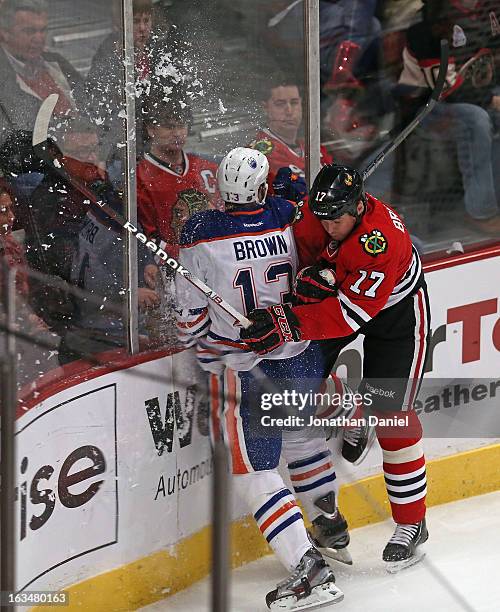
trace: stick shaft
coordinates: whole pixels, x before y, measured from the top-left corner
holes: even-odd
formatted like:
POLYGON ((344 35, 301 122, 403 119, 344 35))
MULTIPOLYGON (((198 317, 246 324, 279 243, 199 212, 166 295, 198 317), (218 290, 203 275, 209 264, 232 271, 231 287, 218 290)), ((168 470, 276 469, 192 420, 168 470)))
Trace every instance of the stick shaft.
POLYGON ((441 55, 439 73, 433 90, 430 99, 417 115, 376 157, 367 167, 362 174, 363 180, 366 180, 384 160, 386 156, 396 149, 401 143, 418 125, 422 120, 434 107, 438 101, 442 91, 445 81, 447 72, 449 51, 447 40, 441 40, 441 55))

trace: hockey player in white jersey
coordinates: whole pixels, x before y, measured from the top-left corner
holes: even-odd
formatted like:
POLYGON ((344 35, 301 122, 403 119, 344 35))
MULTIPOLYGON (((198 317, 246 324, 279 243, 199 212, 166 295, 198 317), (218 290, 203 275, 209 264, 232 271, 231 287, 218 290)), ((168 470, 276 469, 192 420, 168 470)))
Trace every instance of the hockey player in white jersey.
MULTIPOLYGON (((229 447, 235 488, 246 501, 263 535, 290 574, 265 599, 271 610, 301 610, 312 609, 342 600, 344 595, 335 584, 334 574, 308 536, 295 496, 285 485, 277 469, 281 454, 287 462, 294 491, 313 522, 313 537, 316 545, 331 553, 345 548, 349 541, 346 522, 336 507, 337 487, 335 472, 325 440, 300 428, 284 431, 280 428, 264 426, 262 422, 261 398, 265 388, 261 375, 272 381, 273 390, 317 391, 328 374, 319 344, 314 342, 286 342, 263 357, 255 354, 239 339, 239 329, 211 302, 179 276, 176 282, 179 322, 182 338, 188 345, 196 343, 199 363, 210 374, 211 418, 211 435, 223 437, 229 447)), ((180 263, 213 288, 234 307, 247 313, 256 308, 290 300, 291 284, 296 273, 297 259, 292 227, 297 211, 295 204, 280 198, 266 197, 269 165, 266 156, 252 149, 236 148, 224 158, 218 169, 218 186, 226 205, 226 212, 211 210, 195 214, 185 225, 181 236, 180 263)), ((280 344, 280 335, 289 333, 288 328, 281 328, 275 343, 280 344)), ((275 306, 274 316, 280 319, 280 306, 275 306)), ((345 389, 337 378, 336 384, 345 389)))

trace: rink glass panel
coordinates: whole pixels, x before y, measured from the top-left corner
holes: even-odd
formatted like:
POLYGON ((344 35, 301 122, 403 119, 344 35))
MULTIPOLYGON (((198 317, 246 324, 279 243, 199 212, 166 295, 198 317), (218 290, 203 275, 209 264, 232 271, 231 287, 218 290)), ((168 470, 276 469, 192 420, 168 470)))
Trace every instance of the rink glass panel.
MULTIPOLYGON (((2 72, 5 85, 1 94, 2 110, 0 146, 2 185, 9 193, 15 219, 12 230, 4 234, 6 259, 11 268, 17 267, 19 280, 15 289, 16 327, 29 337, 18 339, 18 386, 23 390, 42 374, 79 359, 93 360, 99 353, 127 346, 125 299, 128 283, 124 270, 125 255, 122 236, 101 214, 91 212, 85 197, 37 159, 31 149, 31 141, 40 99, 51 93, 59 93, 59 99, 49 124, 48 135, 62 152, 61 163, 69 174, 95 192, 109 192, 118 211, 121 205, 123 182, 121 158, 125 149, 125 134, 120 125, 109 119, 123 107, 123 71, 116 73, 113 93, 107 81, 94 78, 96 59, 110 49, 116 54, 108 61, 121 66, 121 50, 114 52, 111 41, 123 32, 120 4, 88 2, 51 1, 47 4, 48 12, 44 13, 42 3, 32 11, 19 11, 2 25, 18 35, 18 41, 6 37, 2 51, 2 72), (31 39, 22 32, 31 27, 36 30, 31 39), (26 82, 15 73, 26 69, 26 82), (38 52, 29 49, 31 42, 38 52), (112 92, 118 105, 113 105, 112 92)), ((69 373, 62 369, 59 374, 63 380, 69 373)))
MULTIPOLYGON (((303 30, 303 10, 300 2, 293 14, 299 18, 292 33, 276 36, 276 29, 268 26, 269 21, 289 5, 286 1, 233 2, 225 1, 205 2, 194 0, 189 2, 158 3, 154 13, 150 59, 151 66, 161 66, 161 70, 153 69, 150 79, 151 85, 136 98, 136 112, 138 119, 137 153, 139 162, 137 181, 138 219, 142 219, 141 199, 146 201, 145 208, 152 208, 150 202, 156 198, 160 227, 149 228, 167 242, 167 250, 177 258, 179 237, 184 220, 189 216, 183 194, 194 189, 207 198, 207 204, 193 204, 190 210, 201 210, 206 206, 220 208, 222 204, 216 186, 216 169, 223 156, 233 147, 249 145, 267 124, 262 102, 269 79, 279 74, 295 81, 300 89, 305 114, 303 30), (177 130, 176 135, 185 153, 197 157, 201 171, 189 171, 189 177, 180 176, 178 184, 166 165, 168 161, 157 152, 162 146, 151 133, 148 113, 168 104, 180 96, 189 109, 191 117, 185 123, 173 121, 177 130), (167 65, 175 76, 171 81, 165 75, 167 65), (157 51, 158 41, 163 41, 163 52, 157 51), (151 167, 155 178, 148 178, 151 167)), ((158 294, 161 300, 160 305, 148 313, 145 329, 152 347, 177 348, 174 311, 175 305, 174 280, 171 274, 162 267, 158 276, 158 294)), ((303 121, 299 130, 299 138, 304 139, 303 121)), ((165 116, 158 121, 167 122, 165 116)), ((194 165, 191 157, 190 168, 194 165)))
MULTIPOLYGON (((423 20, 422 3, 418 1, 386 0, 382 2, 340 1, 335 3, 321 2, 320 25, 322 80, 322 137, 336 160, 362 169, 391 139, 391 130, 398 133, 425 103, 426 95, 415 97, 399 90, 398 83, 403 67, 403 54, 408 28, 423 20)), ((481 124, 469 128, 479 134, 489 121, 492 128, 487 130, 493 136, 491 155, 483 150, 472 152, 476 160, 473 169, 464 169, 464 160, 472 140, 471 133, 457 145, 458 126, 448 117, 434 112, 431 123, 419 126, 367 181, 367 190, 392 205, 403 217, 419 249, 428 260, 477 249, 499 240, 500 234, 488 234, 465 220, 464 188, 461 174, 476 175, 484 194, 485 206, 494 205, 495 196, 491 187, 487 190, 483 172, 485 164, 491 163, 497 202, 500 196, 498 177, 500 156, 498 112, 485 102, 476 109, 482 116, 481 124)), ((449 20, 450 57, 457 56, 457 71, 463 63, 460 53, 471 46, 488 48, 493 52, 485 62, 493 61, 498 76, 498 3, 486 1, 481 3, 467 2, 449 3, 458 6, 454 14, 451 7, 444 10, 440 20, 449 20), (475 3, 482 6, 482 13, 468 13, 475 3)), ((468 72, 462 87, 467 88, 470 99, 475 99, 477 83, 492 78, 488 86, 498 94, 498 86, 494 90, 495 76, 485 67, 480 78, 468 72)), ((475 215, 484 218, 494 215, 494 206, 488 213, 475 215)), ((443 3, 428 3, 429 12, 443 3)), ((471 189, 469 200, 478 200, 471 189)))

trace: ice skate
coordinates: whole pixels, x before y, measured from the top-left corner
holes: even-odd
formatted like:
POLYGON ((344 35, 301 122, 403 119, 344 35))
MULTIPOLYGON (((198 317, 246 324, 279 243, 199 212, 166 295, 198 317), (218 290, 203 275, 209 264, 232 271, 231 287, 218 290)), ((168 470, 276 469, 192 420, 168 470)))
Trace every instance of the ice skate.
POLYGON ((425 556, 425 553, 418 547, 428 540, 428 534, 425 518, 420 523, 414 524, 397 524, 395 531, 385 548, 383 552, 383 559, 387 564, 386 568, 389 573, 394 573, 411 566, 418 562, 425 556))
POLYGON ((295 611, 319 609, 343 601, 344 595, 335 584, 335 578, 333 573, 318 550, 311 548, 306 552, 293 572, 272 591, 267 594, 266 602, 269 609, 275 611, 295 611))
MULTIPOLYGON (((343 458, 354 465, 359 465, 364 460, 374 441, 376 433, 374 427, 370 426, 367 420, 358 426, 344 428, 343 436, 342 453, 343 458)), ((351 418, 362 419, 362 413, 358 410, 351 418)))
POLYGON ((312 526, 310 534, 314 544, 325 557, 350 565, 353 563, 351 555, 347 548, 350 541, 347 522, 336 506, 335 499, 335 494, 333 491, 316 501, 315 505, 322 510, 323 514, 312 521, 312 526))

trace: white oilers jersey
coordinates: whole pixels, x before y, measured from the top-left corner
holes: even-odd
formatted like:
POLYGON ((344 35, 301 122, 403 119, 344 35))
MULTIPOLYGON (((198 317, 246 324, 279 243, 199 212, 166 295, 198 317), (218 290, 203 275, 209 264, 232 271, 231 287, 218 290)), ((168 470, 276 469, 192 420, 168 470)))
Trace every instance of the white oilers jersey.
MULTIPOLYGON (((291 225, 296 213, 294 204, 280 198, 268 197, 264 205, 249 211, 236 210, 230 213, 212 210, 202 212, 191 217, 184 227, 181 239, 180 258, 181 264, 202 280, 241 313, 247 315, 254 309, 291 301, 292 283, 297 271, 297 254, 291 225)), ((179 275, 176 280, 178 315, 178 325, 182 341, 188 345, 198 341, 198 357, 203 368, 214 373, 220 371, 221 360, 235 371, 246 371, 254 367, 262 358, 249 350, 239 337, 239 330, 216 305, 206 299, 204 295, 179 275)), ((307 347, 308 342, 286 343, 264 357, 268 359, 285 359, 301 353, 307 347)))

